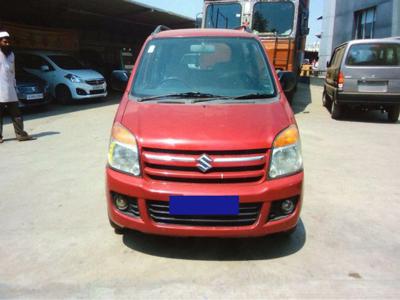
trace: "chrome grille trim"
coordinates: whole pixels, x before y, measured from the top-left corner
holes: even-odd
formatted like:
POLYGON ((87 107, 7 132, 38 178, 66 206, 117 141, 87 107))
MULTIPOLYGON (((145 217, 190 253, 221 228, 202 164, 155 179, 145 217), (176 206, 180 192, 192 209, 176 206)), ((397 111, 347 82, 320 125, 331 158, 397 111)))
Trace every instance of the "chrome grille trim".
MULTIPOLYGON (((172 162, 196 162, 196 158, 186 157, 180 157, 176 156, 164 155, 150 154, 146 153, 144 154, 145 158, 161 161, 172 162)), ((246 162, 259 161, 264 159, 266 155, 259 155, 261 156, 247 157, 235 157, 217 158, 213 159, 213 161, 218 163, 235 162, 246 162)))
POLYGON ((181 182, 203 184, 210 183, 219 184, 217 183, 240 184, 251 182, 259 182, 266 178, 266 170, 269 158, 268 149, 221 150, 185 150, 176 149, 172 150, 156 149, 144 147, 141 152, 143 172, 146 178, 159 181, 181 182))
POLYGON ((264 159, 265 157, 263 154, 262 156, 248 157, 238 157, 220 158, 215 158, 214 161, 219 163, 232 162, 246 162, 259 161, 264 159))
POLYGON ((144 153, 144 157, 150 159, 161 161, 170 162, 196 162, 196 160, 195 158, 185 157, 179 157, 167 155, 160 155, 144 153))

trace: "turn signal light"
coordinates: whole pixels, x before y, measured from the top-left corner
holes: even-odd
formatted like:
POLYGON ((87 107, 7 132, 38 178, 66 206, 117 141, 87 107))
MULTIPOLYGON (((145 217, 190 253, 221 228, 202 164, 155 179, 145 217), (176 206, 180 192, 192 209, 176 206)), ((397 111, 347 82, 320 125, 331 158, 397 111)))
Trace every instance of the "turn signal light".
POLYGON ((299 133, 297 127, 294 125, 291 126, 278 135, 273 144, 274 148, 283 147, 295 144, 300 141, 299 140, 299 133))
POLYGON ((125 144, 135 144, 136 146, 136 142, 131 133, 124 127, 121 124, 117 123, 113 126, 112 131, 112 138, 115 139, 115 140, 125 144))

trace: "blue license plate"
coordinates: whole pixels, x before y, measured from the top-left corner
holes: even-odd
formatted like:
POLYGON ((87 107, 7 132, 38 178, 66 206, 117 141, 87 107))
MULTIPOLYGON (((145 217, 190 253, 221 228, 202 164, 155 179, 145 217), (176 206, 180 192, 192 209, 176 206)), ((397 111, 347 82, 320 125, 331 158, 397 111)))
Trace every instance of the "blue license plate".
POLYGON ((239 196, 170 196, 169 214, 174 215, 188 215, 201 216, 224 215, 239 215, 239 196))

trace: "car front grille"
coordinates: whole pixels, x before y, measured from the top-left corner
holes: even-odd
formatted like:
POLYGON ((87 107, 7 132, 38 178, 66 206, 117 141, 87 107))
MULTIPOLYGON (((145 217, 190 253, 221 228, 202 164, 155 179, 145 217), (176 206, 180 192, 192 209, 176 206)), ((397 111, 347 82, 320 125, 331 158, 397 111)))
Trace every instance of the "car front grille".
POLYGON ((103 89, 99 90, 92 90, 90 91, 90 95, 94 95, 101 94, 105 93, 105 90, 103 89))
POLYGON ((135 199, 136 200, 131 200, 129 203, 128 208, 126 212, 128 214, 137 218, 141 217, 140 216, 140 214, 137 200, 135 199))
POLYGON ((265 178, 267 161, 267 149, 242 150, 224 151, 195 151, 169 150, 149 148, 143 148, 142 154, 143 168, 145 176, 150 179, 160 181, 180 182, 189 183, 241 183, 258 182, 265 178))
POLYGON ((147 200, 147 207, 149 215, 153 222, 164 224, 191 226, 200 226, 204 227, 211 226, 225 227, 240 226, 248 226, 252 225, 257 221, 262 203, 240 203, 239 208, 239 214, 232 216, 191 216, 183 215, 185 216, 170 215, 169 210, 169 202, 163 201, 159 201, 147 200))
POLYGON ((97 79, 93 80, 87 80, 86 83, 90 85, 100 85, 104 84, 105 80, 103 79, 97 79))

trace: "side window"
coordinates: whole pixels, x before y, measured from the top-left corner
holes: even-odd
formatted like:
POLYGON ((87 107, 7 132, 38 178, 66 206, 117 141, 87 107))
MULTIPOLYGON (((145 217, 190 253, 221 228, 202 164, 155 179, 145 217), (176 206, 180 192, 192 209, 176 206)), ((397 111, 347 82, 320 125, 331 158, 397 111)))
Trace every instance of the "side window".
POLYGON ((26 55, 22 54, 17 54, 15 58, 15 65, 16 69, 21 69, 27 67, 27 60, 26 55))
POLYGON ((346 47, 343 47, 339 49, 337 58, 336 67, 340 67, 341 64, 343 60, 343 58, 345 51, 346 47))
POLYGON ((342 61, 344 52, 345 52, 345 47, 340 47, 342 48, 337 48, 334 53, 331 62, 330 67, 332 67, 336 68, 340 67, 340 65, 342 61))
POLYGON ((31 57, 33 56, 26 54, 18 54, 16 57, 16 65, 20 66, 24 68, 32 68, 31 57))
POLYGON ((337 57, 338 49, 335 49, 329 62, 329 67, 333 67, 334 65, 334 63, 337 57))
POLYGON ((397 57, 399 64, 400 62, 400 47, 396 47, 397 53, 397 57))
POLYGON ((39 56, 36 55, 32 55, 31 58, 31 68, 39 70, 41 67, 45 65, 48 66, 50 70, 53 70, 52 66, 43 58, 39 56))

